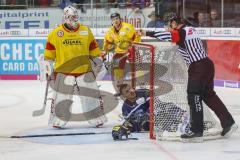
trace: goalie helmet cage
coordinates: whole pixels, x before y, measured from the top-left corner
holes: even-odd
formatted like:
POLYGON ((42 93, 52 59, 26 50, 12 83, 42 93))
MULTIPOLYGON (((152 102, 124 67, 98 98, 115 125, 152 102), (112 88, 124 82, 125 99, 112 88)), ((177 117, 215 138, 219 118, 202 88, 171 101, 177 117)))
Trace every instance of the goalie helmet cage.
MULTIPOLYGON (((187 82, 188 76, 186 63, 178 52, 177 46, 169 42, 150 42, 148 43, 134 43, 129 51, 130 53, 129 57, 132 86, 137 89, 140 88, 145 88, 150 90, 150 139, 169 140, 180 140, 180 136, 183 131, 189 131, 189 124, 189 108, 187 100, 187 82)), ((220 127, 214 116, 204 104, 204 136, 214 136, 219 134, 220 127)))

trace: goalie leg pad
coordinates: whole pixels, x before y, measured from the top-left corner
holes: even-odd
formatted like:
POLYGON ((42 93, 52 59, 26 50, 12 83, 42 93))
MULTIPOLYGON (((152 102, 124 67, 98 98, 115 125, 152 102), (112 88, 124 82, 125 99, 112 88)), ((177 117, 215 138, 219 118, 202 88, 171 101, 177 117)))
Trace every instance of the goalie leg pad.
POLYGON ((82 109, 85 114, 84 114, 90 125, 97 127, 103 125, 106 121, 107 123, 107 117, 104 115, 103 104, 102 100, 100 98, 100 92, 96 83, 95 78, 92 72, 90 72, 88 73, 80 76, 76 78, 77 85, 79 89, 79 98, 81 98, 81 101, 82 109))
POLYGON ((49 121, 49 125, 53 126, 55 128, 61 128, 65 126, 70 118, 69 112, 70 114, 71 112, 71 104, 63 102, 70 102, 67 100, 71 100, 73 96, 73 89, 75 82, 75 77, 73 76, 68 76, 64 75, 60 74, 62 75, 57 75, 57 78, 54 85, 53 99, 52 100, 50 117, 49 121), (64 91, 64 93, 60 93, 62 92, 63 89, 64 91), (61 106, 63 105, 69 105, 67 106, 61 106), (65 110, 68 109, 68 111, 65 110))

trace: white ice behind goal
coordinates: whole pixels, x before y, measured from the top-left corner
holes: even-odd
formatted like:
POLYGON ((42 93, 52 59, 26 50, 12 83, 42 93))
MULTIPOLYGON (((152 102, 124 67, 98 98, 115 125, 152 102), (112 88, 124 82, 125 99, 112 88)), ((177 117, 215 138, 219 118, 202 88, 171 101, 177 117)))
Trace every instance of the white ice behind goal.
MULTIPOLYGON (((189 108, 187 100, 187 79, 188 81, 187 65, 177 50, 177 46, 167 42, 150 42, 147 44, 137 43, 133 44, 132 48, 130 51, 130 56, 132 79, 132 85, 136 88, 146 88, 150 90, 150 139, 169 140, 180 140, 180 135, 184 132, 189 130, 189 108)), ((220 131, 219 122, 215 118, 211 111, 204 104, 204 135, 205 139, 211 138, 218 136, 220 131)))

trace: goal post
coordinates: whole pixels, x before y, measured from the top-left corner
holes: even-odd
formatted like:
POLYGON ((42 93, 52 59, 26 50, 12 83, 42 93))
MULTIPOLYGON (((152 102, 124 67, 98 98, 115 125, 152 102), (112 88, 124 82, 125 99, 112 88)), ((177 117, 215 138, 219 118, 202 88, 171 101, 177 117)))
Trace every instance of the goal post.
POLYGON ((150 62, 154 62, 154 56, 155 48, 154 46, 150 44, 138 43, 134 43, 130 49, 129 48, 130 56, 129 60, 131 65, 131 71, 132 81, 131 83, 133 88, 139 87, 143 87, 149 89, 150 97, 150 104, 149 108, 150 112, 149 122, 150 120, 149 127, 150 139, 155 139, 154 132, 154 123, 152 123, 154 120, 153 112, 154 96, 154 79, 154 68, 153 65, 155 64, 150 62), (143 75, 139 75, 139 72, 143 72, 143 65, 145 65, 149 71, 148 70, 149 74, 143 80, 139 80, 142 79, 143 75), (146 55, 149 58, 145 58, 146 55), (144 58, 146 59, 141 59, 141 57, 144 58), (146 86, 147 84, 148 86, 148 87, 146 86), (149 85, 148 83, 149 80, 149 85))
MULTIPOLYGON (((189 117, 189 108, 187 100, 187 84, 188 76, 186 63, 178 52, 177 46, 169 42, 150 42, 148 43, 134 43, 129 51, 130 55, 129 59, 132 79, 131 80, 132 86, 137 89, 140 88, 144 88, 149 89, 150 93, 150 139, 169 140, 180 140, 180 135, 190 130, 189 117)), ((210 135, 215 135, 219 133, 219 123, 209 109, 204 104, 204 132, 205 136, 210 135)))

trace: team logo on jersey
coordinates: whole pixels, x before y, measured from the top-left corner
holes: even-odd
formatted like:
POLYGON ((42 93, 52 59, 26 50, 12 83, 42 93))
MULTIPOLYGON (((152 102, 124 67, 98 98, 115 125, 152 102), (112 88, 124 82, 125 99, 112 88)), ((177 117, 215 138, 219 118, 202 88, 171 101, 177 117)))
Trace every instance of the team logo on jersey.
POLYGON ((61 37, 65 34, 64 33, 62 30, 59 30, 57 33, 58 36, 61 37))
POLYGON ((63 41, 63 45, 82 45, 82 42, 78 39, 66 39, 63 41))

